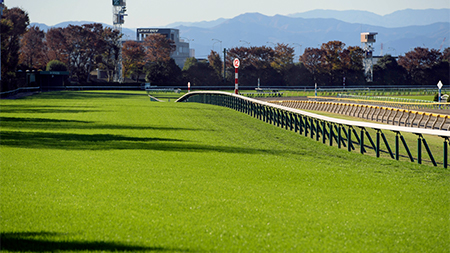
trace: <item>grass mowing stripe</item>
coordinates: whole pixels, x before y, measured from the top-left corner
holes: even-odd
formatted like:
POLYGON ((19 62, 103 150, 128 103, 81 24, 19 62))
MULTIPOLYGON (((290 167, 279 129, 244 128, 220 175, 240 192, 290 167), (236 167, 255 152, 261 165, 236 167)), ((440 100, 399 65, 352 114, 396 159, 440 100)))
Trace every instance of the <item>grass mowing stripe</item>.
POLYGON ((151 103, 146 96, 101 92, 58 92, 43 94, 25 99, 1 101, 1 216, 2 250, 7 251, 115 251, 158 251, 181 252, 185 251, 228 252, 332 251, 351 252, 408 251, 445 252, 449 243, 449 171, 403 162, 374 158, 336 149, 273 126, 226 108, 190 103, 151 103), (40 247, 36 249, 13 245, 24 242, 40 247))

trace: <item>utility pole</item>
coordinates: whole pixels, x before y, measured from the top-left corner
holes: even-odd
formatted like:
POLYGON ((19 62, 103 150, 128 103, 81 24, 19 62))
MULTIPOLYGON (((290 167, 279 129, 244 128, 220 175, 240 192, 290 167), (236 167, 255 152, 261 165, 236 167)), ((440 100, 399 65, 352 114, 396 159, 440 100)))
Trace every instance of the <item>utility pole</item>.
POLYGON ((225 84, 226 80, 226 56, 227 50, 225 47, 223 50, 224 57, 223 64, 223 81, 225 84))
MULTIPOLYGON (((1 19, 3 14, 4 3, 4 0, 0 0, 0 21, 1 23, 1 19)), ((1 72, 1 49, 0 52, 0 81, 2 81, 1 72)), ((0 44, 1 42, 1 32, 0 34, 0 44)))

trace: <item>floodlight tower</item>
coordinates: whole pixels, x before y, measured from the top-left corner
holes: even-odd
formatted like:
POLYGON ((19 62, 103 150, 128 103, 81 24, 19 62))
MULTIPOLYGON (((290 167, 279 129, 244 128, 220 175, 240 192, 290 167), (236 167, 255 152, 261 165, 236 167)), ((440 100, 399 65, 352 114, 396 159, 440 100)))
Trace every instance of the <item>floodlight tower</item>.
MULTIPOLYGON (((113 20, 114 30, 118 30, 120 35, 122 35, 122 26, 124 23, 124 17, 128 15, 126 13, 125 15, 126 9, 126 0, 114 0, 112 1, 113 5, 113 20)), ((116 82, 120 82, 121 83, 123 82, 122 69, 122 42, 120 39, 118 42, 119 54, 117 63, 116 68, 116 74, 114 78, 116 82)))
POLYGON ((369 82, 373 82, 373 53, 374 49, 373 45, 376 41, 375 36, 379 33, 373 32, 367 32, 365 33, 361 33, 361 42, 362 48, 364 52, 363 65, 364 65, 366 81, 369 82))

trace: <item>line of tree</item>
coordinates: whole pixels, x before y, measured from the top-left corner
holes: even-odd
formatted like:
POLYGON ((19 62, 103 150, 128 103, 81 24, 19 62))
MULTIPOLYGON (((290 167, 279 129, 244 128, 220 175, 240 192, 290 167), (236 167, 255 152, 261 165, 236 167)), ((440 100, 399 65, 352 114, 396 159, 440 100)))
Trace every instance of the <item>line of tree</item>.
MULTIPOLYGON (((18 72, 24 72, 28 70, 46 70, 48 63, 52 62, 52 66, 56 66, 54 61, 58 61, 67 67, 64 69, 69 71, 72 78, 85 82, 89 82, 91 71, 97 67, 107 70, 110 78, 114 73, 119 57, 120 48, 119 43, 121 36, 119 32, 108 27, 104 27, 100 24, 70 25, 65 28, 52 28, 45 32, 36 26, 29 26, 29 18, 27 13, 19 8, 5 8, 0 25, 1 34, 2 90, 10 89, 17 85, 16 80, 18 72)), ((57 64, 59 69, 61 70, 61 64, 57 64)))
POLYGON ((374 67, 374 82, 380 84, 392 85, 399 84, 411 84, 415 85, 432 84, 437 84, 441 79, 445 84, 450 84, 450 48, 447 48, 441 52, 439 50, 417 47, 403 56, 399 56, 397 61, 392 55, 386 55, 381 58, 374 67))
MULTIPOLYGON (((343 83, 354 86, 368 84, 365 79, 363 62, 364 54, 363 49, 357 46, 347 46, 341 41, 330 41, 317 48, 306 48, 304 52, 299 58, 299 62, 294 64, 294 48, 286 44, 278 44, 273 48, 264 46, 256 47, 238 47, 229 49, 226 60, 226 78, 225 83, 229 85, 234 82, 234 68, 231 61, 235 58, 239 58, 241 62, 239 73, 239 83, 245 85, 256 85, 259 79, 262 85, 271 86, 312 86, 316 83, 321 85, 342 87, 343 83)), ((371 85, 417 85, 436 84, 440 79, 445 83, 450 83, 450 48, 446 48, 443 52, 433 49, 417 47, 403 56, 396 58, 390 55, 386 55, 380 58, 374 66, 374 81, 371 85)), ((188 59, 183 69, 183 78, 195 85, 223 85, 223 62, 217 52, 211 51, 207 61, 199 61, 195 59, 188 59)))
MULTIPOLYGON (((279 43, 272 47, 263 46, 237 47, 229 49, 224 63, 219 53, 212 51, 207 59, 188 58, 181 70, 170 57, 176 48, 174 42, 163 35, 147 36, 144 41, 127 41, 123 44, 119 43, 121 36, 118 31, 98 24, 87 24, 79 26, 70 25, 65 28, 52 28, 45 32, 38 27, 29 25, 30 21, 27 13, 19 8, 5 8, 0 24, 1 38, 2 90, 11 89, 18 71, 35 70, 44 70, 50 67, 69 71, 72 78, 84 82, 90 82, 90 72, 96 68, 107 70, 109 82, 115 74, 115 67, 119 59, 120 45, 122 45, 123 59, 123 75, 138 82, 144 81, 163 86, 170 85, 177 86, 184 85, 188 82, 196 86, 211 86, 232 85, 234 81, 234 69, 232 62, 234 58, 239 58, 241 62, 239 73, 239 83, 243 85, 256 86, 259 79, 262 86, 312 86, 316 84, 330 86, 341 86, 344 81, 348 85, 366 85, 363 66, 364 50, 357 46, 347 46, 341 41, 331 41, 324 43, 318 48, 306 48, 295 64, 294 59, 294 48, 285 43, 279 43)), ((397 58, 390 55, 383 56, 374 67, 374 84, 383 85, 414 84, 412 85, 434 84, 441 80, 446 84, 450 82, 450 47, 442 51, 418 47, 397 58)))

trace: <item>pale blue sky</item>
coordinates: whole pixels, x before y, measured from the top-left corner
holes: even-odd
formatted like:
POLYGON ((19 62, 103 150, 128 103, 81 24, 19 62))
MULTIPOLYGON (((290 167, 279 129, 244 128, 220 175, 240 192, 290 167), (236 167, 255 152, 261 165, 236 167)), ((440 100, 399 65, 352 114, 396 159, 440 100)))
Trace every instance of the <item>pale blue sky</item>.
MULTIPOLYGON (((372 1, 362 0, 274 0, 226 0, 159 0, 155 1, 143 0, 126 0, 128 13, 124 27, 134 28, 139 27, 157 27, 180 21, 185 22, 209 21, 221 18, 231 18, 247 12, 258 12, 270 16, 277 14, 285 15, 317 9, 346 10, 363 10, 373 12, 380 15, 386 15, 398 10, 408 9, 432 9, 450 8, 450 0, 376 0, 372 1)), ((112 24, 112 0, 4 0, 7 7, 21 7, 29 13, 31 21, 51 25, 66 21, 91 21, 112 24)))

